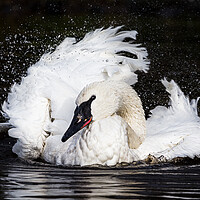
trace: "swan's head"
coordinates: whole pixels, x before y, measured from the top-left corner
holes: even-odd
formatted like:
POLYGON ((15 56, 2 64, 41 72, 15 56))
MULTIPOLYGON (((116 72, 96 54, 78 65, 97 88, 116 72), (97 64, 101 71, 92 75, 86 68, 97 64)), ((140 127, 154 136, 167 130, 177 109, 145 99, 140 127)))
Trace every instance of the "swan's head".
POLYGON ((84 88, 80 93, 76 100, 77 107, 76 108, 74 112, 74 116, 70 125, 68 129, 62 138, 63 143, 67 140, 77 132, 83 128, 89 125, 92 121, 99 120, 112 115, 117 112, 120 102, 119 94, 117 93, 115 89, 116 85, 114 85, 115 81, 105 81, 101 82, 96 82, 89 85, 84 88))

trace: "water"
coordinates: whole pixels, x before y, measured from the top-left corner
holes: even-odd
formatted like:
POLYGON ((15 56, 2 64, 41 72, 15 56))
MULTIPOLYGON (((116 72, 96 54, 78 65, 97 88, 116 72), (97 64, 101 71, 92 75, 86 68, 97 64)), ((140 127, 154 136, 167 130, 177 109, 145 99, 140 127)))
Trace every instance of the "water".
POLYGON ((110 168, 95 167, 95 168, 88 167, 80 168, 81 167, 67 168, 62 168, 46 165, 30 164, 26 164, 18 161, 15 165, 5 164, 1 164, 1 194, 1 199, 160 199, 164 198, 179 199, 198 199, 200 195, 199 174, 200 176, 200 165, 180 166, 176 166, 167 164, 150 166, 142 164, 137 166, 129 166, 110 168))
MULTIPOLYGON (((151 63, 150 70, 147 74, 143 73, 138 73, 139 77, 139 82, 134 86, 142 99, 147 117, 149 114, 149 110, 153 108, 157 105, 166 105, 168 101, 167 94, 159 81, 164 77, 170 79, 174 79, 181 87, 184 92, 192 98, 197 98, 200 94, 199 88, 200 82, 199 76, 200 72, 200 16, 196 14, 186 14, 180 17, 157 15, 148 15, 122 14, 115 15, 96 15, 92 16, 82 15, 78 16, 58 15, 51 16, 42 14, 16 18, 11 16, 0 19, 1 28, 0 39, 1 48, 0 53, 1 62, 0 63, 0 103, 4 102, 11 85, 15 82, 20 82, 21 76, 25 76, 27 68, 38 60, 44 52, 52 51, 66 36, 76 36, 80 39, 89 31, 103 26, 107 27, 111 25, 120 25, 124 24, 126 29, 136 29, 139 33, 138 38, 138 42, 143 44, 148 50, 151 63)), ((199 199, 200 193, 200 164, 199 160, 189 160, 185 163, 181 162, 177 164, 173 163, 167 163, 158 165, 141 163, 112 167, 112 168, 96 166, 90 167, 59 167, 48 164, 41 161, 36 161, 29 163, 22 161, 12 154, 11 149, 15 141, 7 136, 6 132, 5 134, 0 136, 0 199, 169 199, 199 199)), ((4 121, 3 116, 0 121, 4 121)))

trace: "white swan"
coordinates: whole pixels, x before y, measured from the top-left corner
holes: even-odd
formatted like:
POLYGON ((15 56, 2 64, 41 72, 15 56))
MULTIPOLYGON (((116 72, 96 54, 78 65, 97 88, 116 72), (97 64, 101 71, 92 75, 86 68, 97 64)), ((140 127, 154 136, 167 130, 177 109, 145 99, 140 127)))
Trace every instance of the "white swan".
POLYGON ((200 155, 200 119, 197 115, 197 101, 194 100, 190 103, 179 88, 174 81, 169 82, 164 79, 162 82, 171 96, 170 107, 158 106, 152 112, 152 116, 147 121, 147 134, 146 139, 146 124, 141 102, 135 91, 130 86, 123 82, 109 81, 99 82, 93 83, 83 89, 76 100, 77 107, 74 113, 74 117, 71 124, 63 137, 59 135, 50 137, 47 140, 42 157, 47 161, 59 165, 90 165, 94 164, 109 165, 115 165, 122 162, 130 162, 142 160, 153 157, 160 161, 170 161, 174 158, 181 157, 188 157, 193 158, 200 155), (65 143, 61 143, 61 137, 63 142, 68 141, 65 143), (82 131, 78 132, 81 129, 86 126, 82 131))
POLYGON ((40 157, 47 137, 54 135, 58 135, 63 134, 67 128, 71 120, 75 106, 75 99, 84 86, 95 81, 112 80, 122 80, 130 84, 134 84, 137 80, 137 76, 134 72, 137 70, 148 71, 148 66, 147 53, 146 49, 141 47, 133 42, 136 38, 137 31, 119 31, 120 27, 117 28, 99 29, 86 35, 81 41, 76 42, 75 38, 67 38, 58 46, 54 52, 43 55, 39 61, 28 69, 28 75, 22 79, 21 84, 15 84, 12 88, 7 100, 2 107, 4 111, 10 118, 9 122, 15 127, 9 130, 10 137, 18 138, 17 142, 12 149, 19 157, 26 159, 34 159, 40 157), (121 52, 127 52, 136 56, 133 58, 124 56, 121 52), (124 38, 132 38, 131 42, 124 42, 124 38))
POLYGON ((52 136, 47 139, 42 157, 48 162, 65 165, 90 165, 94 164, 109 165, 114 165, 123 162, 131 162, 135 159, 132 154, 130 148, 138 148, 144 140, 146 133, 146 123, 142 106, 140 99, 134 90, 130 86, 123 82, 109 81, 105 81, 101 82, 95 82, 84 88, 79 95, 76 101, 77 107, 74 113, 74 117, 71 124, 62 139, 63 142, 69 139, 66 143, 61 143, 61 136, 52 136), (78 133, 77 132, 87 125, 87 127, 78 133), (71 138, 75 133, 75 137, 71 138))
POLYGON ((13 86, 12 91, 3 107, 4 111, 9 115, 11 124, 16 126, 8 132, 10 136, 19 138, 12 150, 24 159, 32 159, 40 157, 49 162, 61 165, 88 165, 92 164, 113 165, 122 162, 129 162, 146 159, 150 154, 157 158, 164 157, 167 161, 177 157, 192 157, 200 155, 200 123, 197 114, 197 101, 193 100, 191 104, 175 83, 162 80, 171 96, 171 104, 170 108, 156 107, 150 119, 147 120, 147 136, 143 109, 139 98, 135 92, 128 84, 133 84, 136 80, 135 70, 148 70, 147 53, 145 49, 123 41, 127 37, 135 38, 136 32, 117 32, 119 28, 99 30, 89 34, 79 43, 74 43, 68 38, 60 45, 54 53, 43 56, 37 64, 29 69, 29 75, 23 79, 21 84, 13 86), (127 51, 137 55, 136 59, 126 57, 116 53, 121 51, 127 51), (81 90, 76 102, 78 107, 75 109, 74 100, 81 90), (73 120, 72 118, 73 110, 75 111, 73 120))

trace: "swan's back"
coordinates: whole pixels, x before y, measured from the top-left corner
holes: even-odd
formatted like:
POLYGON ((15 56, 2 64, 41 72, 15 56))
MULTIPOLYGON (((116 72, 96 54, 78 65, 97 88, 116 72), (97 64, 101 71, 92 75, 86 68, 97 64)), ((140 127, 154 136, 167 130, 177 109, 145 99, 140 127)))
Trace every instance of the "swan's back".
POLYGON ((147 136, 143 144, 137 149, 137 153, 139 157, 139 159, 143 159, 147 158, 149 154, 159 159, 164 160, 170 161, 175 158, 180 157, 187 157, 194 158, 195 156, 199 157, 200 153, 200 118, 198 117, 197 108, 198 99, 190 101, 183 93, 178 86, 173 80, 169 83, 165 78, 162 82, 170 96, 169 108, 162 106, 158 106, 152 111, 152 115, 147 121, 147 136))

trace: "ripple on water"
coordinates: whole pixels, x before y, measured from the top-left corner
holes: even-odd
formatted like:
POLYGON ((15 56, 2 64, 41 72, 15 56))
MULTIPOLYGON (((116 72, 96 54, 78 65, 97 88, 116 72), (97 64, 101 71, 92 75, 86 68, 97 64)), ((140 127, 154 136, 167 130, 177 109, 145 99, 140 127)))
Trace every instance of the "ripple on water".
POLYGON ((0 195, 1 199, 54 199, 58 198, 61 199, 65 198, 74 199, 99 199, 103 198, 124 199, 142 199, 151 198, 156 199, 165 198, 180 199, 178 198, 189 199, 197 199, 200 194, 200 186, 199 181, 200 169, 200 165, 190 165, 178 166, 170 164, 154 165, 141 164, 136 166, 132 165, 124 166, 116 168, 108 167, 83 167, 70 167, 66 168, 62 167, 57 167, 46 164, 35 165, 22 162, 18 160, 14 166, 11 162, 6 164, 1 163, 1 172, 0 177, 1 187, 1 191, 0 195))

